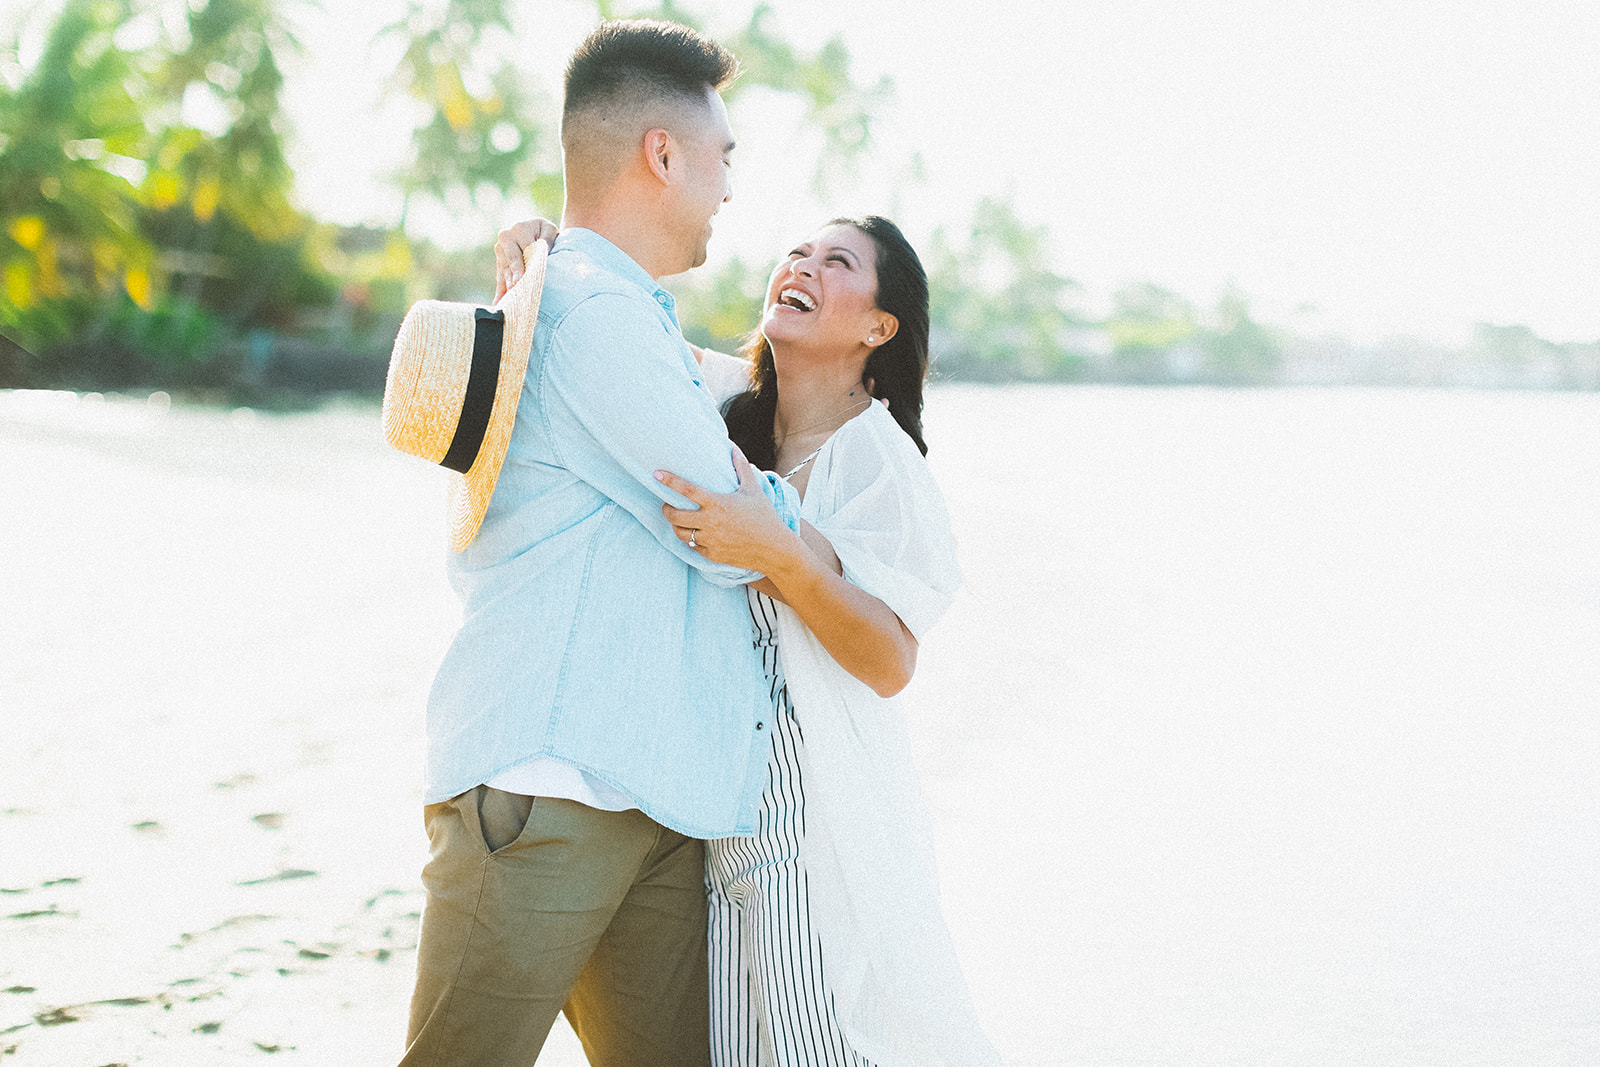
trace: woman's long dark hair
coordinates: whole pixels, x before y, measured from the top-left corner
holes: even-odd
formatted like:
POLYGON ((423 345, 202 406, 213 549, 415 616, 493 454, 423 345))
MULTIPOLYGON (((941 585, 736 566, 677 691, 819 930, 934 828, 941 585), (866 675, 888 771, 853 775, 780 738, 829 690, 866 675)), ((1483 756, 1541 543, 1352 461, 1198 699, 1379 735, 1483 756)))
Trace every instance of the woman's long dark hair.
MULTIPOLYGON (((871 382, 872 396, 889 402, 889 412, 925 456, 927 449, 922 433, 923 388, 929 365, 929 294, 926 274, 917 254, 895 224, 879 216, 832 219, 827 225, 850 225, 872 238, 876 249, 877 308, 895 316, 899 325, 893 337, 870 353, 865 364, 863 378, 871 382)), ((752 363, 751 389, 730 399, 722 409, 731 439, 758 469, 772 470, 776 465, 774 425, 778 399, 778 382, 770 345, 757 328, 740 351, 752 363)))

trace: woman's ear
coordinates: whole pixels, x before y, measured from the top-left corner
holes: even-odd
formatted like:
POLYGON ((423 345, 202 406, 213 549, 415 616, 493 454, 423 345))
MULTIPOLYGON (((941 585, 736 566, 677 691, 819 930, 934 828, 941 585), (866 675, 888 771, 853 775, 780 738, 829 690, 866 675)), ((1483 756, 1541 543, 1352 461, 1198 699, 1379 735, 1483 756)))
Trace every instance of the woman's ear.
POLYGON ((876 348, 891 339, 898 330, 898 321, 895 316, 886 312, 879 311, 875 321, 864 342, 870 347, 876 348))

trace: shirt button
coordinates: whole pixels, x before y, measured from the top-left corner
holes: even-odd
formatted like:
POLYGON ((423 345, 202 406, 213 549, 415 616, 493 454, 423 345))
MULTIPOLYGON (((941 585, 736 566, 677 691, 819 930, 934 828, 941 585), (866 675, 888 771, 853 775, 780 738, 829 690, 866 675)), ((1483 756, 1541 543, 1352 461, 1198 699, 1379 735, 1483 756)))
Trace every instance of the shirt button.
POLYGON ((756 729, 759 731, 764 728, 764 723, 758 722, 756 725, 756 729))

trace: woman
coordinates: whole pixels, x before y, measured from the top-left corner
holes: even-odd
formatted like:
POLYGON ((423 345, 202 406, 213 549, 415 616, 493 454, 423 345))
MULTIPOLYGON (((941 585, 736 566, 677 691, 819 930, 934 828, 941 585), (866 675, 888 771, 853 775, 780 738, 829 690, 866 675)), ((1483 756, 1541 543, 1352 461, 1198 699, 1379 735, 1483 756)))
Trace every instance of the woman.
POLYGON ((915 1065, 999 1063, 976 1022, 939 908, 930 836, 912 766, 904 721, 893 696, 910 680, 919 640, 947 608, 960 580, 945 505, 923 459, 922 390, 928 363, 928 299, 925 273, 914 251, 892 222, 870 217, 832 222, 780 262, 769 282, 761 328, 747 348, 748 364, 714 352, 701 357, 707 383, 740 378, 749 385, 723 408, 732 438, 757 466, 782 473, 803 495, 802 515, 829 540, 836 558, 822 561, 780 522, 739 456, 740 492, 715 495, 664 472, 660 479, 698 505, 698 510, 664 508, 681 538, 712 561, 760 570, 768 577, 748 592, 756 641, 763 647, 774 706, 773 750, 757 834, 707 842, 714 1064, 838 1064, 915 1065))

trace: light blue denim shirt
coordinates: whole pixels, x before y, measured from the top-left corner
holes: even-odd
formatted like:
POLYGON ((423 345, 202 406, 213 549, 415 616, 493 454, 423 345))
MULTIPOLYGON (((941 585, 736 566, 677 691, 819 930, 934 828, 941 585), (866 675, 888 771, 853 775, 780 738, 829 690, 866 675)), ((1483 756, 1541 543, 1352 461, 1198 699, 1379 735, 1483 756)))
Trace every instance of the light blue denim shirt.
MULTIPOLYGON (((561 234, 549 255, 537 328, 508 453, 480 532, 448 565, 451 582, 464 603, 464 619, 435 679, 428 705, 427 803, 442 802, 532 757, 554 756, 626 792, 651 818, 689 835, 707 837, 752 831, 765 776, 771 706, 759 656, 753 647, 744 584, 759 575, 710 563, 679 541, 659 510, 662 502, 685 503, 653 478, 660 468, 722 493, 738 487, 725 428, 678 326, 671 296, 621 250, 592 231, 572 227, 561 234)), ((792 529, 798 523, 798 497, 786 483, 769 474, 764 488, 792 529)))

